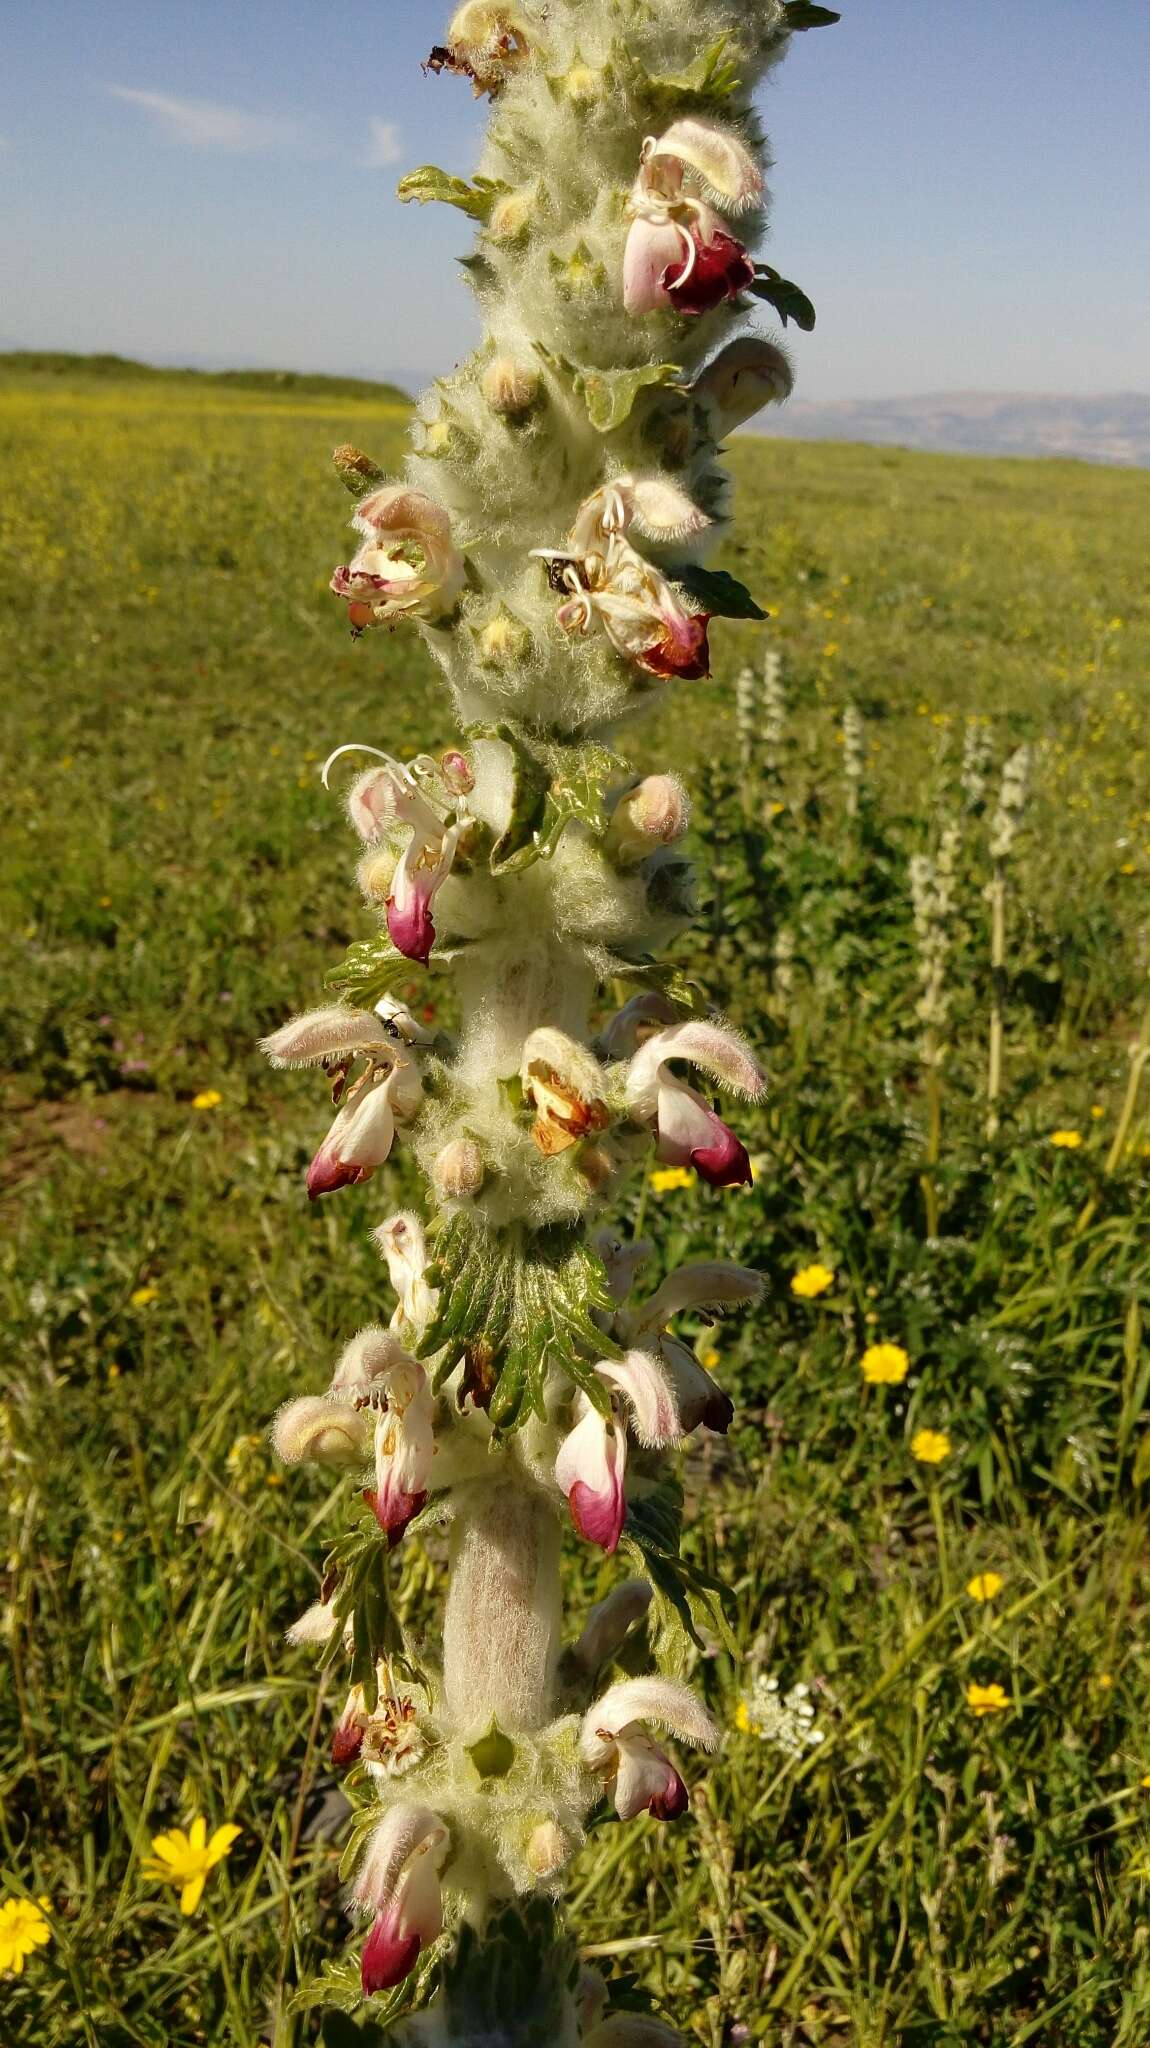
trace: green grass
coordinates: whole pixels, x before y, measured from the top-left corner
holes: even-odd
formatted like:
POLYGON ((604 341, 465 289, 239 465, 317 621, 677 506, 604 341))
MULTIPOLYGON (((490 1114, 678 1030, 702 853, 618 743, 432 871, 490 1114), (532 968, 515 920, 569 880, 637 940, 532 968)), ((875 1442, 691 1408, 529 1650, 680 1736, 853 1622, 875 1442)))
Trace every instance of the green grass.
MULTIPOLYGON (((735 445, 742 536, 729 561, 771 607, 793 712, 777 782, 737 746, 731 678, 760 643, 747 627, 716 628, 717 673, 632 737, 641 765, 675 761, 695 787, 706 902, 680 956, 765 1049, 773 1088, 749 1132, 760 1175, 748 1194, 633 1190, 625 1206, 669 1264, 720 1243, 769 1275, 756 1317, 698 1337, 740 1402, 737 1429, 688 1460, 689 1548, 735 1586, 738 1665, 718 1646, 693 1674, 731 1732, 713 1773, 692 1768, 695 1821, 597 1828, 576 1873, 579 1935, 714 2048, 737 2023, 771 2044, 1143 2048, 1150 2037, 1147 1577, 1150 1080, 1115 1146, 1146 989, 1149 477, 1062 463, 995 462, 743 440, 735 445), (965 804, 958 780, 965 717, 988 718, 996 765, 1023 738, 1035 744, 1034 794, 1009 866, 1005 1089, 999 1138, 986 1141, 983 1096, 989 999, 986 805, 965 804), (939 1236, 925 1235, 926 1120, 907 868, 950 814, 962 825, 938 1169, 939 1236), (798 1761, 737 1725, 752 1670, 811 1684, 824 1741, 798 1761), (838 717, 849 699, 863 712, 868 766, 858 817, 846 815, 838 717), (858 1359, 879 1338, 906 1345, 912 1369, 903 1387, 864 1387, 858 1359), (795 1300, 789 1277, 817 1257, 837 1274, 821 1300, 795 1300), (978 1720, 964 1699, 968 1681, 1002 1684, 1010 1709, 978 1720), (909 1454, 917 1428, 946 1430, 953 1451, 934 1469, 909 1454), (963 1591, 985 1569, 1006 1583, 985 1606, 963 1591), (1083 1133, 1077 1151, 1050 1145, 1056 1127, 1083 1133)), ((316 2043, 320 2016, 284 2017, 288 1994, 342 1947, 336 1784, 325 1763, 335 1684, 316 1715, 310 1661, 282 1644, 340 1516, 339 1493, 274 1469, 263 1435, 278 1402, 322 1383, 336 1345, 380 1308, 380 1269, 365 1228, 417 1189, 406 1168, 309 1210, 301 1172, 325 1113, 313 1081, 264 1071, 253 1040, 319 994, 323 972, 367 925, 350 881, 354 854, 316 765, 341 740, 406 749, 452 736, 449 710, 421 648, 400 634, 352 646, 326 584, 349 505, 326 459, 347 438, 394 462, 404 410, 363 393, 21 369, 0 375, 0 616, 4 629, 3 1071, 9 1136, 0 1271, 9 1344, 2 1444, 10 1533, 0 1819, 4 1889, 49 1897, 54 1939, 0 1989, 5 2040, 54 2045, 316 2043), (192 1921, 138 1869, 152 1834, 199 1811, 244 1833, 192 1921)), ((418 1616, 442 1598, 441 1558, 403 1553, 402 1601, 418 1616)), ((619 1569, 570 1547, 574 1607, 600 1596, 619 1569)))

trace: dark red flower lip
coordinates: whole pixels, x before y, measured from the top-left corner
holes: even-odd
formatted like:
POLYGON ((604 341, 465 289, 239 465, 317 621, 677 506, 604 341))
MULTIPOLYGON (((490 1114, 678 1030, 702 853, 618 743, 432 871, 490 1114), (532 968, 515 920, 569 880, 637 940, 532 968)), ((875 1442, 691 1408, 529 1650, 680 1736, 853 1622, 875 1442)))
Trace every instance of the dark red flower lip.
POLYGON ((686 646, 676 647, 673 637, 669 635, 646 649, 639 658, 642 666, 654 674, 668 679, 675 678, 686 680, 706 679, 710 674, 710 658, 707 632, 711 615, 706 613, 691 614, 686 646))
POLYGON ((698 241, 693 234, 694 262, 677 268, 671 265, 663 272, 661 283, 672 306, 682 315, 696 316, 712 310, 723 302, 737 298, 755 279, 755 269, 745 249, 736 239, 717 230, 707 242, 698 241))

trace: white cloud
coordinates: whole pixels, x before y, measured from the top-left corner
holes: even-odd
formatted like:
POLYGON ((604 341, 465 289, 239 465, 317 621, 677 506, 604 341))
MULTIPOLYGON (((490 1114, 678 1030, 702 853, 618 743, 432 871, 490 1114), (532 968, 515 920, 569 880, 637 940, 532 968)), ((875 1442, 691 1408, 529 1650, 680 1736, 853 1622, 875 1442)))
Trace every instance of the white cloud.
POLYGON ((187 99, 114 84, 107 88, 115 97, 142 110, 166 139, 196 149, 248 154, 289 147, 314 153, 314 140, 300 123, 281 117, 265 115, 209 100, 187 99))
POLYGON ((364 168, 384 168, 400 160, 402 153, 402 146, 398 128, 395 123, 372 116, 369 125, 369 140, 361 161, 364 168))

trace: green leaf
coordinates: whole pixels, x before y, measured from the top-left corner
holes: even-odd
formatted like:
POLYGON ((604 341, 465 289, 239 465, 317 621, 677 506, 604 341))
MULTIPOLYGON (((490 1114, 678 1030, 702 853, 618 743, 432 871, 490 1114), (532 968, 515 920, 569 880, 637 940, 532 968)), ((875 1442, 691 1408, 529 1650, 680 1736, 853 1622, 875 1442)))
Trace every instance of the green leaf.
POLYGON ((397 195, 403 204, 414 200, 423 205, 431 201, 446 203, 461 210, 474 220, 487 222, 497 197, 511 189, 504 182, 477 176, 473 184, 459 177, 447 173, 433 165, 426 165, 404 176, 397 187, 397 195))
POLYGON ((550 781, 544 802, 541 823, 536 837, 535 858, 547 858, 551 856, 566 825, 576 818, 598 837, 607 829, 606 795, 609 785, 627 774, 627 765, 623 758, 598 743, 589 743, 576 748, 563 749, 570 763, 550 781))
POLYGON ((372 1009, 379 999, 412 975, 412 962, 397 950, 386 932, 372 938, 355 942, 349 946, 342 961, 324 976, 324 986, 335 993, 340 1000, 356 1008, 372 1009))
POLYGON ((683 1503, 682 1486, 674 1474, 665 1473, 652 1491, 631 1499, 621 1541, 652 1586, 655 1594, 652 1645, 658 1661, 682 1670, 686 1663, 691 1645, 701 1650, 707 1648, 701 1629, 706 1626, 734 1654, 735 1642, 723 1609, 734 1605, 734 1595, 724 1582, 680 1555, 683 1503))
POLYGON ((517 1752, 515 1745, 499 1726, 497 1719, 493 1716, 486 1733, 473 1744, 467 1747, 467 1752, 481 1778, 505 1778, 514 1764, 517 1752))
POLYGON ((592 427, 604 433, 614 430, 628 419, 639 394, 644 388, 669 384, 681 374, 680 366, 668 362, 635 368, 610 371, 582 368, 576 371, 574 380, 576 388, 584 398, 592 427))
POLYGON ((493 876, 516 872, 538 857, 535 845, 536 832, 542 821, 544 804, 549 779, 546 765, 512 726, 502 723, 494 726, 473 726, 468 728, 468 737, 498 739, 508 747, 512 756, 512 801, 508 823, 491 849, 490 866, 493 876))
POLYGON ((788 31, 797 32, 834 24, 842 19, 838 12, 819 5, 812 4, 812 0, 787 0, 783 10, 788 31))
POLYGON ((714 616, 758 620, 764 619, 767 615, 740 581, 726 571, 711 570, 691 564, 668 568, 666 574, 705 610, 714 616))
POLYGON ((654 114, 665 117, 688 107, 697 113, 707 106, 718 107, 738 89, 739 79, 736 66, 724 56, 730 37, 726 35, 702 52, 686 70, 677 74, 650 74, 634 56, 626 44, 619 42, 612 45, 609 66, 619 77, 629 95, 637 95, 643 98, 654 114))
POLYGON ((438 1311, 421 1338, 420 1355, 425 1360, 442 1353, 433 1378, 440 1388, 462 1360, 482 1350, 487 1411, 497 1433, 505 1435, 520 1427, 530 1409, 545 1415, 547 1375, 553 1366, 576 1382, 605 1416, 610 1412, 608 1391, 592 1367, 595 1358, 619 1355, 618 1348, 595 1321, 595 1311, 606 1317, 614 1310, 601 1261, 566 1227, 537 1232, 521 1245, 471 1218, 454 1217, 440 1241, 428 1279, 439 1291, 438 1311))
POLYGON ((288 2005, 288 2013, 293 2016, 319 2006, 329 2006, 343 2013, 355 2011, 363 2002, 359 1958, 349 1953, 335 1960, 325 1960, 318 1976, 308 1979, 296 1989, 288 2005))
POLYGON ((365 454, 352 444, 342 444, 333 451, 332 460, 340 479, 348 490, 357 497, 362 497, 379 487, 385 480, 385 473, 365 454))
POLYGON ((550 858, 566 825, 576 818, 599 836, 607 829, 606 794, 610 783, 626 774, 626 762, 609 749, 596 743, 562 750, 563 767, 555 774, 546 754, 536 751, 512 725, 470 726, 467 737, 500 739, 512 752, 512 802, 508 823, 490 851, 491 874, 499 876, 520 872, 540 858, 550 858))
POLYGON ((783 278, 778 271, 767 265, 758 265, 755 279, 746 288, 750 293, 772 305, 779 314, 785 328, 791 318, 803 332, 810 332, 816 324, 815 308, 807 295, 792 281, 783 278))

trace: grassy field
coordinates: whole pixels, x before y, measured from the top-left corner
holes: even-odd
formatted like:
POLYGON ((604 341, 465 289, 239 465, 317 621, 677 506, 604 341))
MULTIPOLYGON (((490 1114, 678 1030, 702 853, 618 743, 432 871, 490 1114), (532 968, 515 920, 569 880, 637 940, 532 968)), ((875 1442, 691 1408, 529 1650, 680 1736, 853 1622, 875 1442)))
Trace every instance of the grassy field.
MULTIPOLYGON (((603 1825, 587 1848, 572 1901, 583 1941, 709 2047, 749 2036, 785 2048, 1145 2048, 1150 2038, 1150 1595, 1145 1568, 1150 1476, 1150 1077, 1137 1095, 1148 986, 1150 475, 1052 463, 997 462, 743 440, 735 448, 742 536, 727 558, 772 611, 768 643, 741 625, 716 630, 717 673, 632 736, 641 765, 674 761, 696 788, 705 907, 680 956, 765 1050, 773 1087, 752 1131, 756 1187, 724 1198, 647 1182, 626 1203, 670 1264, 720 1243, 768 1274, 765 1304, 745 1326, 698 1333, 740 1406, 736 1430, 688 1463, 689 1548, 734 1583, 740 1664, 717 1646, 694 1673, 729 1733, 681 1828, 603 1825), (924 1066, 910 859, 936 855, 948 821, 958 827, 941 1069, 924 1066), (775 762, 735 733, 732 678, 767 643, 780 650, 789 707, 775 762), (1032 743, 1031 793, 1002 875, 1007 947, 990 973, 990 824, 1004 758, 1032 743), (986 1048, 994 993, 1005 1017, 1000 1127, 986 1137, 986 1048), (867 1384, 859 1362, 880 1341, 907 1352, 901 1384, 867 1384), (970 729, 990 751, 984 792, 961 770, 970 729), (791 1278, 816 1261, 835 1277, 820 1295, 795 1295, 791 1278), (923 1429, 950 1445, 933 1465, 910 1448, 923 1429)), ((323 972, 367 926, 350 883, 352 849, 316 765, 343 740, 404 749, 451 737, 450 713, 421 649, 400 635, 352 646, 326 586, 349 506, 326 457, 344 439, 395 460, 405 414, 371 393, 38 370, 0 370, 4 991, 3 1465, 9 1525, 0 1799, 2 1893, 46 1900, 52 1938, 0 1986, 0 2039, 33 2048, 373 2041, 287 2002, 346 1938, 336 1875, 341 1800, 325 1758, 334 1694, 314 1710, 314 1672, 282 1631, 310 1598, 337 1497, 274 1467, 263 1432, 281 1399, 319 1384, 334 1346, 378 1310, 381 1273, 365 1229, 415 1189, 404 1166, 309 1211, 301 1171, 325 1116, 310 1079, 265 1072, 254 1039, 320 993, 323 972), (243 1832, 191 1918, 140 1869, 154 1834, 198 1814, 243 1832)), ((440 1558, 401 1551, 410 1611, 439 1598, 440 1558)), ((570 1548, 575 1605, 600 1597, 619 1569, 570 1548)))

